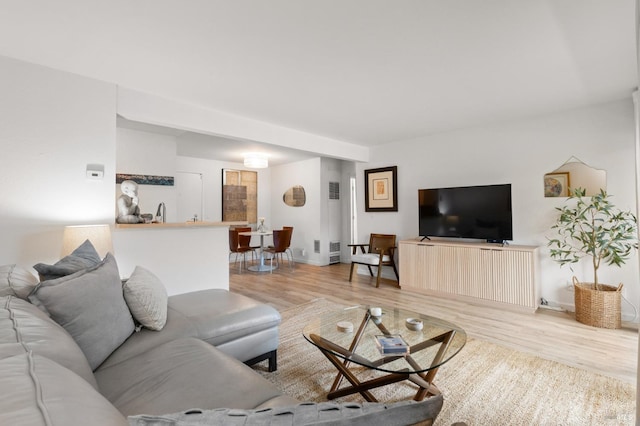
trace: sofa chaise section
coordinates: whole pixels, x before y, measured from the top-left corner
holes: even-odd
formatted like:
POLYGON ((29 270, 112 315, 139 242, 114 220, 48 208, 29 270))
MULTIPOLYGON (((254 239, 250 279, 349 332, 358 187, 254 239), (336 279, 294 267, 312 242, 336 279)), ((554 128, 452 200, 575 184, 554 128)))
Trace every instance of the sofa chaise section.
POLYGON ((133 334, 104 361, 100 368, 109 367, 150 350, 155 347, 179 338, 193 337, 208 343, 225 353, 243 362, 251 364, 263 359, 269 359, 269 371, 276 371, 276 352, 278 345, 278 327, 281 321, 281 316, 275 308, 258 302, 245 296, 220 289, 210 289, 170 296, 168 300, 167 320, 163 329, 159 332, 143 328, 133 334))
POLYGON ((298 403, 295 399, 285 396, 268 381, 241 362, 223 353, 211 345, 195 338, 186 338, 171 341, 153 348, 146 352, 116 364, 96 370, 95 375, 102 394, 122 413, 127 416, 143 413, 148 414, 160 414, 182 410, 186 407, 201 408, 229 407, 241 409, 271 407, 298 403))

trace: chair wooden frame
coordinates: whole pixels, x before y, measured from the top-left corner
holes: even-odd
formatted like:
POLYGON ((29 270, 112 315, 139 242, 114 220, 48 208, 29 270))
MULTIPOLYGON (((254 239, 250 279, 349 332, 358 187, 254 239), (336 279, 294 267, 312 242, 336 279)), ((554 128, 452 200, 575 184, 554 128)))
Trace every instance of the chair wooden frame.
MULTIPOLYGON (((288 262, 290 270, 293 270, 293 263, 292 256, 290 257, 287 250, 290 243, 291 235, 292 230, 287 228, 280 230, 273 230, 273 238, 274 246, 272 247, 265 248, 265 252, 271 254, 271 266, 273 267, 273 260, 275 257, 277 267, 281 266, 280 265, 280 259, 281 261, 283 252, 287 257, 288 262)), ((271 273, 273 271, 272 267, 271 273)))
POLYGON ((287 246, 286 251, 290 257, 291 264, 295 266, 295 263, 293 257, 293 252, 290 246, 291 246, 291 240, 293 232, 293 226, 283 226, 283 229, 287 230, 291 230, 288 236, 287 246))
POLYGON ((399 276, 394 257, 396 248, 396 235, 392 234, 383 234, 371 233, 369 244, 350 244, 349 247, 352 247, 352 258, 349 279, 351 283, 355 266, 359 264, 366 265, 372 277, 374 276, 371 266, 377 266, 376 288, 379 287, 381 272, 383 266, 392 266, 399 283, 399 276), (361 255, 374 254, 378 256, 377 261, 371 256, 358 262, 358 257, 354 261, 354 256, 357 256, 357 250, 359 247, 361 251, 361 255))
POLYGON ((231 259, 231 255, 235 253, 235 263, 238 263, 238 255, 242 255, 239 267, 239 272, 242 272, 242 265, 244 264, 246 269, 247 266, 246 254, 251 251, 252 255, 252 260, 255 254, 255 249, 249 245, 251 237, 243 236, 239 235, 239 232, 251 231, 251 228, 237 228, 233 229, 229 229, 229 247, 230 251, 229 256, 229 262, 231 259))

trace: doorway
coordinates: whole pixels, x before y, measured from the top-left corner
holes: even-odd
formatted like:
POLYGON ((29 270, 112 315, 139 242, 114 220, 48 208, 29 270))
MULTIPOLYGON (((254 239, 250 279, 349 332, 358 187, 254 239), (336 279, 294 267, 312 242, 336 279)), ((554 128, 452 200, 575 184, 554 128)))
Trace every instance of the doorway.
POLYGON ((350 179, 350 244, 357 244, 358 235, 357 230, 357 211, 356 182, 356 178, 352 176, 350 179))
POLYGON ((178 221, 200 221, 204 220, 204 196, 203 177, 201 173, 187 172, 176 172, 175 181, 177 196, 177 215, 178 221))

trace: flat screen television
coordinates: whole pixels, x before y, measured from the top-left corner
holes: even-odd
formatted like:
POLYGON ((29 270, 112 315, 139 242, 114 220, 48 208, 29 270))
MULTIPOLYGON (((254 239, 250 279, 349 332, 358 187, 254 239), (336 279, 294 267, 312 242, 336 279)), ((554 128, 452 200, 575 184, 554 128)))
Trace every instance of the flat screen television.
POLYGON ((511 184, 507 184, 495 185, 425 189, 418 189, 419 205, 419 232, 421 237, 453 237, 458 238, 481 239, 491 242, 502 242, 513 239, 512 220, 511 184))

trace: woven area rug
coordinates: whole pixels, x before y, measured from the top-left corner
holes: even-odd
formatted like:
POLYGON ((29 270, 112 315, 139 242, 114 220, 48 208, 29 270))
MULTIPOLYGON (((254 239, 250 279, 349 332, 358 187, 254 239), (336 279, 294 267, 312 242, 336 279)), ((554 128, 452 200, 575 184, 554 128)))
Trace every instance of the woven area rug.
MULTIPOLYGON (((444 395, 444 406, 435 424, 445 426, 462 420, 469 425, 635 425, 635 386, 623 382, 479 340, 468 338, 467 344, 457 356, 439 369, 435 382, 444 395)), ((323 299, 317 300, 282 311, 283 320, 280 331, 280 345, 278 351, 278 370, 273 373, 266 372, 266 363, 256 364, 255 369, 287 394, 303 401, 326 402, 326 395, 335 377, 336 370, 315 346, 307 342, 302 335, 302 330, 308 319, 320 313, 340 307, 323 299)), ((416 388, 407 381, 371 390, 378 400, 387 402, 413 398, 416 388)), ((357 393, 335 401, 365 401, 357 393)), ((372 374, 363 369, 360 378, 372 374)))

